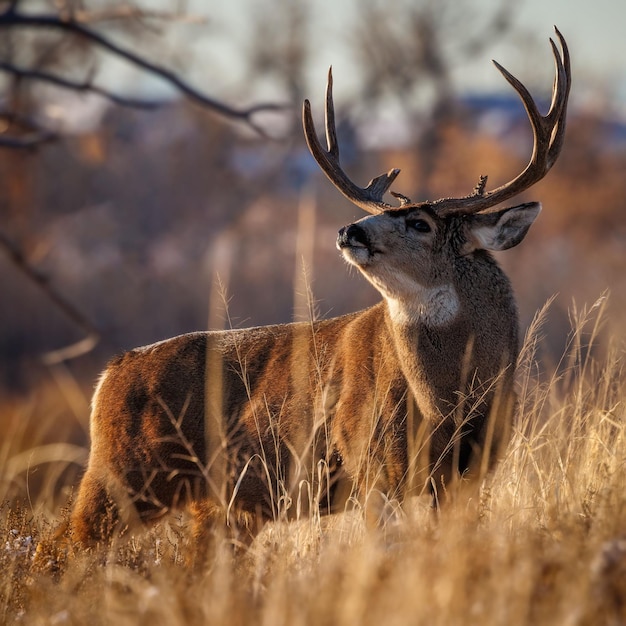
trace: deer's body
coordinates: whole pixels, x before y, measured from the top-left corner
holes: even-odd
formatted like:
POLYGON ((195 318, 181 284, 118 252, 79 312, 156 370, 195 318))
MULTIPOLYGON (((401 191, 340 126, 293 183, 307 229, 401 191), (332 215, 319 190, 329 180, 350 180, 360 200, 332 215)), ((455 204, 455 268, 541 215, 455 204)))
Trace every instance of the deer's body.
POLYGON ((518 86, 535 131, 535 148, 529 168, 511 183, 485 195, 483 179, 471 197, 416 204, 401 196, 401 207, 394 209, 381 201, 398 170, 375 179, 366 189, 357 188, 339 168, 330 97, 327 102, 329 152, 318 146, 306 104, 305 127, 309 147, 322 168, 345 195, 373 214, 339 231, 337 243, 344 256, 382 293, 383 301, 370 309, 330 320, 229 331, 192 333, 131 351, 114 360, 103 375, 94 396, 91 424, 92 451, 71 520, 77 540, 85 542, 108 538, 111 531, 105 519, 116 522, 125 510, 147 520, 177 505, 191 504, 201 527, 222 522, 254 528, 282 510, 298 511, 302 500, 327 512, 342 507, 348 494, 366 501, 373 495, 400 499, 427 489, 444 492, 457 475, 481 476, 492 463, 509 432, 514 403, 513 380, 518 350, 518 325, 516 307, 510 284, 489 252, 517 246, 540 211, 538 202, 490 212, 484 209, 510 196, 546 173, 560 148, 569 82, 567 50, 563 41, 565 61, 556 56, 558 81, 551 111, 544 119, 518 86))
POLYGON ((191 333, 128 352, 109 363, 94 397, 91 425, 92 452, 74 514, 74 532, 82 541, 101 536, 93 524, 111 505, 112 484, 124 490, 142 517, 150 518, 178 504, 211 502, 218 517, 237 489, 233 508, 259 516, 258 521, 275 517, 281 493, 297 498, 296 478, 324 491, 316 501, 327 511, 344 506, 345 492, 333 502, 333 486, 341 474, 354 486, 353 495, 366 498, 374 489, 396 499, 405 496, 410 485, 415 493, 428 489, 427 479, 448 483, 456 471, 467 472, 483 450, 484 424, 496 393, 501 400, 497 437, 493 437, 493 453, 510 421, 513 365, 517 356, 517 315, 509 282, 489 256, 482 253, 460 265, 463 276, 472 276, 471 293, 464 293, 468 282, 448 286, 459 302, 412 302, 423 315, 410 321, 383 302, 369 309, 326 321, 269 326, 236 331, 191 333), (207 445, 208 421, 216 417, 206 392, 221 393, 218 409, 225 448, 207 445), (421 425, 426 428, 419 440, 427 461, 409 473, 409 451, 421 425), (222 493, 215 492, 208 477, 218 454, 224 454, 222 493), (462 437, 459 428, 469 430, 468 413, 472 413, 471 433, 462 437), (317 473, 319 460, 329 470, 317 473), (487 315, 497 301, 497 315, 487 315), (474 303, 470 309, 463 304, 469 297, 474 303))

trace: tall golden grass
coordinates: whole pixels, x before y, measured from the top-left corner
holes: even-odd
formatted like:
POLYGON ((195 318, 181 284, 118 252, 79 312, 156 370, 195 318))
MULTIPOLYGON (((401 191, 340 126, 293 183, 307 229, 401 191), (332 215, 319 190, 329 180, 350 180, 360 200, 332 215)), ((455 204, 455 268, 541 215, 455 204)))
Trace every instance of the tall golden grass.
POLYGON ((105 549, 81 553, 52 539, 67 513, 59 504, 59 493, 76 480, 76 470, 87 456, 85 447, 64 443, 64 429, 45 433, 44 422, 51 424, 71 406, 78 416, 82 401, 70 380, 58 378, 57 394, 46 388, 28 401, 0 406, 4 433, 0 445, 0 573, 0 622, 30 624, 253 624, 282 625, 315 624, 351 625, 436 624, 626 624, 626 401, 623 345, 603 340, 602 322, 607 299, 603 296, 589 308, 572 309, 570 337, 561 362, 550 364, 541 358, 541 334, 548 307, 538 314, 527 335, 518 368, 519 409, 513 437, 505 455, 474 501, 458 502, 436 513, 425 500, 407 501, 385 528, 367 530, 358 509, 336 516, 270 523, 250 547, 233 550, 226 537, 204 567, 191 569, 186 564, 193 555, 185 516, 174 517, 134 536, 126 536, 105 549))

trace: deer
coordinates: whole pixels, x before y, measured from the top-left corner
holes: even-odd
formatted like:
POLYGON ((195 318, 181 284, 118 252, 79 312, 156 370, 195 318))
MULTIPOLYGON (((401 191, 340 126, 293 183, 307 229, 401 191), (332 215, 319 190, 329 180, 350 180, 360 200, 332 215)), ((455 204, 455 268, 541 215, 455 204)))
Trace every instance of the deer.
POLYGON ((499 209, 499 204, 525 191, 546 176, 562 150, 571 77, 569 52, 562 34, 554 27, 561 49, 550 39, 556 70, 549 111, 543 116, 526 87, 499 63, 493 62, 520 97, 533 131, 533 153, 525 169, 512 180, 488 192, 484 175, 469 196, 417 202, 389 189, 400 171, 394 168, 359 188, 341 168, 334 113, 332 69, 328 75, 325 105, 326 148, 319 141, 308 99, 302 104, 305 141, 317 164, 340 193, 369 215, 339 230, 336 245, 344 259, 380 292, 382 300, 372 307, 340 317, 251 328, 193 332, 125 352, 111 360, 95 387, 90 418, 91 449, 70 519, 71 537, 84 546, 110 541, 116 529, 149 522, 172 510, 184 508, 191 514, 194 538, 204 542, 217 527, 252 538, 268 520, 307 512, 320 515, 340 511, 351 503, 363 507, 365 518, 380 525, 387 504, 425 493, 443 507, 454 484, 477 482, 492 470, 508 441, 516 408, 514 377, 519 350, 518 312, 512 286, 491 252, 512 248, 522 241, 542 208, 537 201, 499 209), (383 199, 388 190, 398 203, 391 205, 383 199))

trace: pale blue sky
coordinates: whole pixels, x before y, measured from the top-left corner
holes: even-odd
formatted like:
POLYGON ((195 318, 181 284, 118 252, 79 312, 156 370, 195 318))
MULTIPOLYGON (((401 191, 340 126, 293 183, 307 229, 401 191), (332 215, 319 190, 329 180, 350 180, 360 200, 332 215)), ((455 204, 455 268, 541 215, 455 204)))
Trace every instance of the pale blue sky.
MULTIPOLYGON (((557 25, 568 41, 572 57, 574 80, 571 106, 604 107, 611 101, 614 114, 626 115, 626 44, 623 39, 626 22, 626 2, 622 0, 518 0, 515 4, 515 34, 488 48, 470 63, 460 60, 455 65, 455 82, 459 89, 490 90, 511 89, 489 61, 494 57, 533 89, 550 90, 554 70, 548 39, 553 36, 553 24, 557 25)), ((175 47, 191 52, 182 74, 201 89, 218 97, 236 102, 278 97, 270 84, 264 84, 265 91, 256 91, 243 80, 241 47, 246 45, 256 16, 261 12, 278 11, 278 3, 273 0, 214 0, 209 7, 206 0, 187 0, 187 12, 208 17, 204 25, 179 25, 175 47)), ((359 77, 345 33, 359 6, 359 0, 307 0, 312 17, 308 34, 318 46, 315 65, 308 71, 312 98, 316 97, 314 84, 323 87, 327 65, 333 64, 337 84, 336 99, 348 96, 360 87, 359 77)), ((503 0, 458 0, 458 4, 475 20, 485 19, 503 0)), ((125 75, 128 87, 137 86, 137 75, 127 68, 118 67, 113 70, 118 78, 125 75)), ((399 3, 389 0, 385 6, 394 7, 399 3)), ((396 10, 397 19, 402 20, 402 10, 396 10)))
MULTIPOLYGON (((518 16, 518 24, 538 34, 550 35, 553 23, 557 25, 566 38, 571 52, 574 75, 574 79, 579 87, 576 91, 577 99, 588 99, 593 97, 593 93, 583 93, 594 89, 609 89, 615 94, 619 94, 622 100, 626 100, 626 41, 625 37, 626 17, 626 3, 622 0, 523 0, 518 16)), ((502 45, 494 49, 493 54, 505 56, 509 54, 502 45)), ((550 73, 553 68, 546 68, 550 73)), ((489 6, 489 0, 484 3, 489 6)))

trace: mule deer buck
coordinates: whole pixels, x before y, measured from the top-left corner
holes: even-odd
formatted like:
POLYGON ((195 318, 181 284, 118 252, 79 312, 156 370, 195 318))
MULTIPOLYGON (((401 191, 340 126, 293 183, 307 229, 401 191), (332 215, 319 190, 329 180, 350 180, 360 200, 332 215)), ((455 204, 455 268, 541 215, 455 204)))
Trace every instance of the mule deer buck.
POLYGON ((414 203, 399 193, 390 192, 400 203, 396 208, 382 199, 400 171, 395 169, 374 179, 364 188, 357 187, 341 169, 334 120, 332 77, 329 71, 325 110, 327 150, 318 141, 308 100, 304 102, 303 121, 307 145, 322 170, 342 194, 371 215, 339 230, 337 245, 346 261, 357 268, 384 297, 372 308, 333 319, 236 330, 190 333, 130 351, 114 359, 102 375, 93 398, 90 457, 70 521, 74 538, 86 544, 109 539, 114 525, 134 518, 146 522, 174 507, 187 505, 193 514, 198 538, 218 523, 253 534, 263 522, 285 511, 294 512, 305 499, 313 509, 324 513, 340 509, 351 495, 375 519, 385 501, 431 491, 439 501, 458 477, 479 478, 489 470, 506 440, 515 406, 514 372, 518 351, 518 321, 512 286, 489 252, 519 245, 541 209, 538 202, 528 202, 505 209, 493 208, 541 180, 555 162, 562 147, 570 82, 570 63, 566 43, 557 29, 561 50, 550 39, 557 69, 550 109, 543 117, 525 86, 496 62, 496 66, 521 97, 533 130, 534 146, 529 164, 515 179, 489 192, 484 176, 469 196, 414 203))

